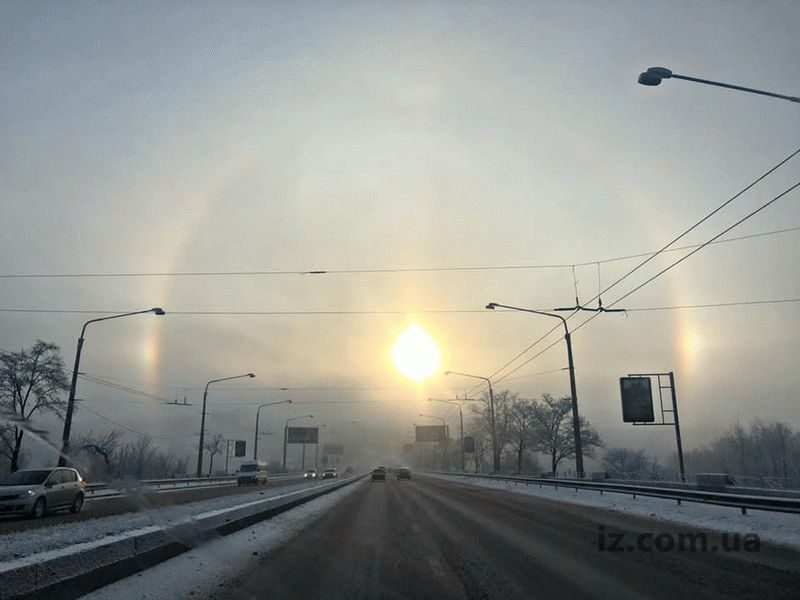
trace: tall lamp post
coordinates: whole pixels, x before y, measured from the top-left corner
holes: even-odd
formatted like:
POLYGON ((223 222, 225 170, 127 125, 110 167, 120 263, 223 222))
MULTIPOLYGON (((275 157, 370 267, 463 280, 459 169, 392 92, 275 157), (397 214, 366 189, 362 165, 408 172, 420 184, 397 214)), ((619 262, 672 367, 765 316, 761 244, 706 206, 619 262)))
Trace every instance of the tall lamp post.
POLYGON ((547 312, 517 307, 495 303, 488 303, 485 308, 489 309, 502 308, 516 311, 532 313, 555 318, 560 319, 563 325, 565 333, 564 337, 567 349, 569 374, 570 389, 572 402, 572 412, 574 436, 576 471, 577 477, 584 477, 584 472, 581 436, 576 387, 573 357, 570 332, 565 318, 560 315, 554 314, 547 312))
POLYGON ((492 384, 490 379, 486 377, 451 371, 445 371, 444 375, 450 375, 450 374, 479 379, 486 381, 488 385, 490 401, 490 411, 491 431, 492 447, 493 469, 496 472, 500 470, 500 459, 496 436, 496 429, 495 408, 492 384))
POLYGON ((296 420, 309 418, 313 418, 313 415, 304 415, 290 418, 286 421, 284 429, 283 450, 282 470, 286 473, 287 440, 288 426, 290 422, 296 420))
POLYGON ((283 404, 288 404, 293 403, 291 399, 287 400, 268 403, 258 406, 257 411, 255 423, 255 429, 253 449, 253 460, 257 460, 258 437, 259 419, 260 410, 265 407, 283 404))
POLYGON ((800 97, 790 96, 762 90, 735 85, 673 73, 670 69, 662 67, 651 67, 639 75, 638 83, 648 86, 655 86, 659 85, 663 79, 680 79, 694 82, 709 85, 766 96, 786 100, 791 102, 800 103, 800 97))
POLYGON ((465 471, 465 456, 464 439, 463 416, 462 407, 460 403, 454 400, 437 399, 433 398, 429 398, 428 401, 431 402, 436 402, 452 404, 457 406, 459 410, 460 426, 460 433, 461 455, 461 468, 462 472, 465 471))
POLYGON ((206 409, 208 390, 210 384, 235 379, 247 377, 248 378, 255 378, 254 373, 247 373, 245 374, 239 375, 212 380, 206 383, 203 396, 203 400, 201 420, 201 424, 196 474, 197 478, 202 477, 203 449, 205 426, 206 409))
POLYGON ((58 462, 58 466, 66 466, 66 459, 69 449, 69 442, 75 398, 78 374, 82 349, 85 339, 85 332, 88 325, 92 323, 142 314, 152 313, 159 316, 166 315, 165 311, 159 307, 156 307, 145 310, 137 311, 100 318, 92 319, 84 323, 77 343, 77 347, 69 394, 62 436, 62 447, 58 462))

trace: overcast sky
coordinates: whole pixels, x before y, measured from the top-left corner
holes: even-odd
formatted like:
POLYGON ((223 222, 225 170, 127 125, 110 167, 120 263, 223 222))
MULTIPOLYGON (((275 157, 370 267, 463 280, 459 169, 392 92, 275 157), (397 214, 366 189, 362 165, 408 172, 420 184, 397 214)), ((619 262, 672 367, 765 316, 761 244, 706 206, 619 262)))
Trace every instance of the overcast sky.
MULTIPOLYGON (((800 6, 795 2, 749 2, 377 3, 132 3, 4 2, 0 10, 0 274, 79 274, 403 269, 587 264, 657 249, 800 147, 800 105, 671 79, 657 88, 637 85, 637 75, 648 66, 794 95, 800 95, 800 6)), ((202 386, 210 379, 254 371, 258 378, 216 385, 210 398, 209 430, 251 442, 256 404, 292 398, 297 405, 264 411, 271 432, 280 430, 286 417, 310 413, 331 426, 355 418, 404 436, 421 411, 449 415, 424 399, 479 391, 470 380, 437 375, 418 385, 398 375, 389 358, 394 339, 413 321, 430 333, 441 347, 443 369, 501 378, 557 339, 557 331, 505 369, 496 371, 558 323, 530 314, 482 311, 488 301, 533 308, 567 306, 592 297, 637 264, 638 258, 570 267, 467 271, 1 279, 0 309, 124 311, 163 305, 166 317, 144 316, 89 326, 81 371, 171 400, 189 398, 190 408, 164 406, 160 400, 82 381, 77 395, 85 401, 73 431, 112 427, 93 412, 187 452, 196 444, 202 386), (181 311, 393 311, 397 314, 193 315, 181 311)), ((601 315, 573 334, 580 408, 609 443, 671 453, 675 440, 668 428, 634 428, 622 424, 617 378, 628 373, 675 370, 685 446, 701 446, 737 420, 778 419, 800 426, 798 351, 800 347, 800 302, 601 315)), ((637 308, 800 298, 799 229, 710 246, 617 305, 637 308)), ((42 339, 58 343, 70 368, 81 326, 92 314, 1 312, 0 348, 19 349, 42 339)), ((565 347, 561 342, 494 385, 528 397, 567 394, 565 347)), ((681 241, 680 246, 706 241, 799 180, 799 156, 681 241)), ((794 191, 731 232, 728 238, 800 227, 800 192, 794 191)), ((606 306, 684 253, 665 254, 603 296, 606 306)), ((279 434, 261 441, 271 456, 278 452, 279 434)), ((577 328, 590 313, 569 320, 577 328)))

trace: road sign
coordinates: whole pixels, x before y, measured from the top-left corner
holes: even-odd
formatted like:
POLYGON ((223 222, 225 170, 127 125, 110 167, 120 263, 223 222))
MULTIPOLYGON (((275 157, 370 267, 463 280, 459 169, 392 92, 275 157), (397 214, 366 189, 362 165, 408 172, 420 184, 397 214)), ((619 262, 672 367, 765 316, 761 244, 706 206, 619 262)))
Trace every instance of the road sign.
POLYGON ((323 447, 323 456, 332 455, 343 455, 343 445, 339 444, 325 444, 323 447))
POLYGON ((435 425, 433 426, 416 426, 415 440, 417 443, 434 442, 443 442, 446 438, 445 425, 435 425))
POLYGON ((245 456, 246 452, 246 441, 242 440, 235 440, 234 457, 241 457, 245 456))
POLYGON ((318 428, 314 427, 288 427, 287 444, 318 444, 318 428))
POLYGON ((652 396, 651 381, 650 377, 620 377, 620 385, 622 401, 623 422, 639 422, 643 423, 655 421, 652 396))
POLYGON ((464 438, 464 453, 475 453, 475 441, 474 436, 470 435, 466 435, 464 438))

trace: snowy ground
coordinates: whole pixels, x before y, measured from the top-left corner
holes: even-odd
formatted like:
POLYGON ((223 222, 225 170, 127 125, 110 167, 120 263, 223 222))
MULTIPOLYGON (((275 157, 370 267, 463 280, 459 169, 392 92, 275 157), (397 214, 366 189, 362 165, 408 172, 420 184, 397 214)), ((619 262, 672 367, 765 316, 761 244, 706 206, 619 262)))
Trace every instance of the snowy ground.
POLYGON ((0 537, 0 564, 47 551, 57 550, 80 543, 89 542, 150 526, 171 525, 201 513, 228 508, 245 503, 285 494, 310 487, 307 483, 300 483, 234 496, 225 496, 184 504, 145 509, 135 513, 129 513, 48 526, 12 533, 0 537))
POLYGON ((734 533, 757 533, 762 541, 800 548, 800 514, 782 513, 748 509, 748 515, 741 515, 739 508, 687 502, 679 506, 675 500, 637 496, 635 500, 630 494, 622 494, 605 491, 603 495, 596 491, 582 489, 576 492, 574 488, 559 487, 517 484, 513 482, 442 475, 430 475, 435 477, 482 487, 498 489, 561 501, 639 515, 706 529, 734 533))
POLYGON ((312 524, 326 512, 361 485, 363 481, 352 484, 225 537, 219 538, 164 562, 146 571, 118 581, 84 597, 91 600, 152 600, 195 597, 200 598, 207 597, 212 590, 227 587, 229 582, 241 571, 257 563, 259 556, 285 543, 299 532, 312 524))

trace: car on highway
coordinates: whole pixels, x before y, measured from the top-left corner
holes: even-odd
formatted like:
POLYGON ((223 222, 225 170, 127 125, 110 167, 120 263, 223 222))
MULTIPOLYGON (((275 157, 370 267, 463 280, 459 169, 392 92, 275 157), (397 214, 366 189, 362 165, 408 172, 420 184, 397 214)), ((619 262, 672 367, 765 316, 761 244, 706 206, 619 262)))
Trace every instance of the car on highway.
POLYGON ((371 480, 374 481, 386 481, 386 469, 383 467, 377 467, 372 471, 371 480))
POLYGON ((67 509, 76 514, 82 509, 85 498, 85 483, 79 472, 74 468, 58 468, 19 470, 0 479, 0 514, 28 514, 35 518, 40 518, 53 511, 67 509))
POLYGON ((241 463, 237 476, 237 486, 246 485, 265 485, 268 481, 267 466, 264 461, 248 460, 241 463))
POLYGON ((329 467, 324 470, 322 474, 322 479, 337 478, 338 474, 336 468, 332 467, 329 467))
POLYGON ((310 469, 305 471, 303 477, 306 479, 316 479, 318 478, 318 474, 316 470, 317 469, 310 469))
POLYGON ((409 467, 401 467, 397 469, 397 474, 396 476, 397 480, 405 479, 406 480, 411 480, 411 473, 409 467))

